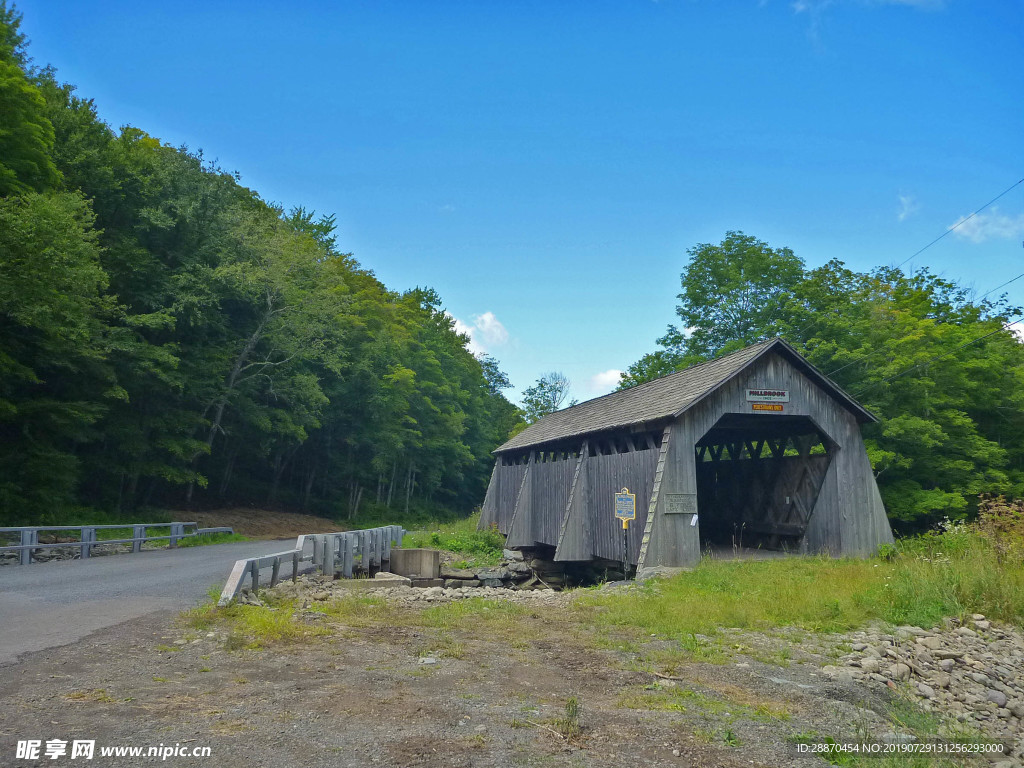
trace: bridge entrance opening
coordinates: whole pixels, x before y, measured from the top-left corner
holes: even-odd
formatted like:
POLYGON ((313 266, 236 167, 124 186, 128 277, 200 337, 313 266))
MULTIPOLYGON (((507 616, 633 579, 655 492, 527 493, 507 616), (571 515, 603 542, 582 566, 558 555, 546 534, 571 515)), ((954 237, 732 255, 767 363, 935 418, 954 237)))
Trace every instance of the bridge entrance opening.
POLYGON ((749 550, 802 551, 806 530, 828 469, 838 448, 808 417, 758 414, 726 414, 695 445, 701 550, 738 553, 749 550))

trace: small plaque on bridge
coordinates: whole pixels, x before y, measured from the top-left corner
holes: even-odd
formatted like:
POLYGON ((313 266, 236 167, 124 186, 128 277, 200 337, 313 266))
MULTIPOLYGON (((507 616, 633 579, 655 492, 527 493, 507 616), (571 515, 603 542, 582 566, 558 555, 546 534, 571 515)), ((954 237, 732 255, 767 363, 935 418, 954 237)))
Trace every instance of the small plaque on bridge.
POLYGON ((752 410, 755 411, 783 412, 785 407, 779 403, 752 403, 752 410))
POLYGON ((677 494, 667 493, 665 496, 665 514, 697 514, 697 494, 677 494))

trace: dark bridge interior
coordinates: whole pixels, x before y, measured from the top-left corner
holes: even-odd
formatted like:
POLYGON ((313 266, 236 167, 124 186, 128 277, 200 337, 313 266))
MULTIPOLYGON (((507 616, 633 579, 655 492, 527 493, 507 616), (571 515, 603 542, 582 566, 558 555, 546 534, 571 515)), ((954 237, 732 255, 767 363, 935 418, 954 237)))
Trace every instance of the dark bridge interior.
POLYGON ((824 479, 837 447, 808 417, 760 414, 726 414, 696 444, 698 506, 701 548, 757 548, 792 551, 799 549, 824 479))

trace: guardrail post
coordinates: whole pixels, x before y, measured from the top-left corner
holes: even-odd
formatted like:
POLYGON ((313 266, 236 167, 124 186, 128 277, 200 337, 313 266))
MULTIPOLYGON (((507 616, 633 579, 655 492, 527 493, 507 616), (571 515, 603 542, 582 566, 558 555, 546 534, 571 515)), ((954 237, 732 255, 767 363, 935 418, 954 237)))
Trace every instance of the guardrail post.
POLYGON ((95 542, 97 537, 96 529, 91 527, 83 527, 81 530, 81 558, 84 559, 91 556, 92 546, 91 542, 95 542))
POLYGON ((251 568, 251 589, 253 596, 257 595, 259 588, 259 569, 258 560, 253 560, 251 568))
POLYGON ((184 537, 184 523, 172 523, 170 525, 170 533, 169 546, 173 548, 177 547, 178 540, 184 537))
POLYGON ((366 575, 370 575, 372 560, 371 536, 369 530, 361 530, 359 534, 362 565, 366 575))
POLYGON ((146 533, 147 525, 133 525, 133 533, 132 552, 137 553, 141 551, 142 545, 146 537, 146 533))
POLYGON ((358 544, 357 536, 351 532, 347 533, 343 541, 343 545, 345 548, 345 569, 344 574, 346 578, 352 578, 354 573, 355 560, 358 544))
POLYGON ((321 543, 322 536, 318 534, 311 537, 313 545, 312 560, 315 569, 320 569, 322 562, 322 541, 321 543))
POLYGON ((292 574, 291 579, 293 583, 296 583, 299 569, 299 565, 301 556, 300 552, 295 552, 292 556, 292 574))
MULTIPOLYGON (((38 532, 34 530, 21 530, 21 545, 24 547, 38 543, 38 532)), ((24 548, 20 550, 20 564, 25 565, 32 563, 32 549, 28 548, 24 548)))
POLYGON ((332 581, 335 577, 335 552, 338 542, 337 537, 327 534, 324 538, 324 552, 322 569, 325 576, 332 581))
POLYGON ((383 546, 383 531, 379 529, 373 529, 371 533, 372 557, 371 555, 372 564, 380 570, 382 566, 383 546))
POLYGON ((272 569, 270 588, 273 589, 277 585, 279 578, 281 562, 281 557, 279 556, 274 558, 272 569))

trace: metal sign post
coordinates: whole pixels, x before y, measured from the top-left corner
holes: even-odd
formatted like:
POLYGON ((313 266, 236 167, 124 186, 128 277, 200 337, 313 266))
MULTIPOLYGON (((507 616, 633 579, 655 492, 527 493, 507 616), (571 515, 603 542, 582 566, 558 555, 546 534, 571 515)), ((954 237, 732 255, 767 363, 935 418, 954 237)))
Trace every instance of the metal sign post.
POLYGON ((623 487, 620 492, 614 493, 614 512, 616 519, 621 520, 623 532, 623 575, 624 579, 628 578, 629 559, 628 554, 628 527, 631 520, 635 519, 636 513, 636 495, 629 492, 628 488, 623 487))

